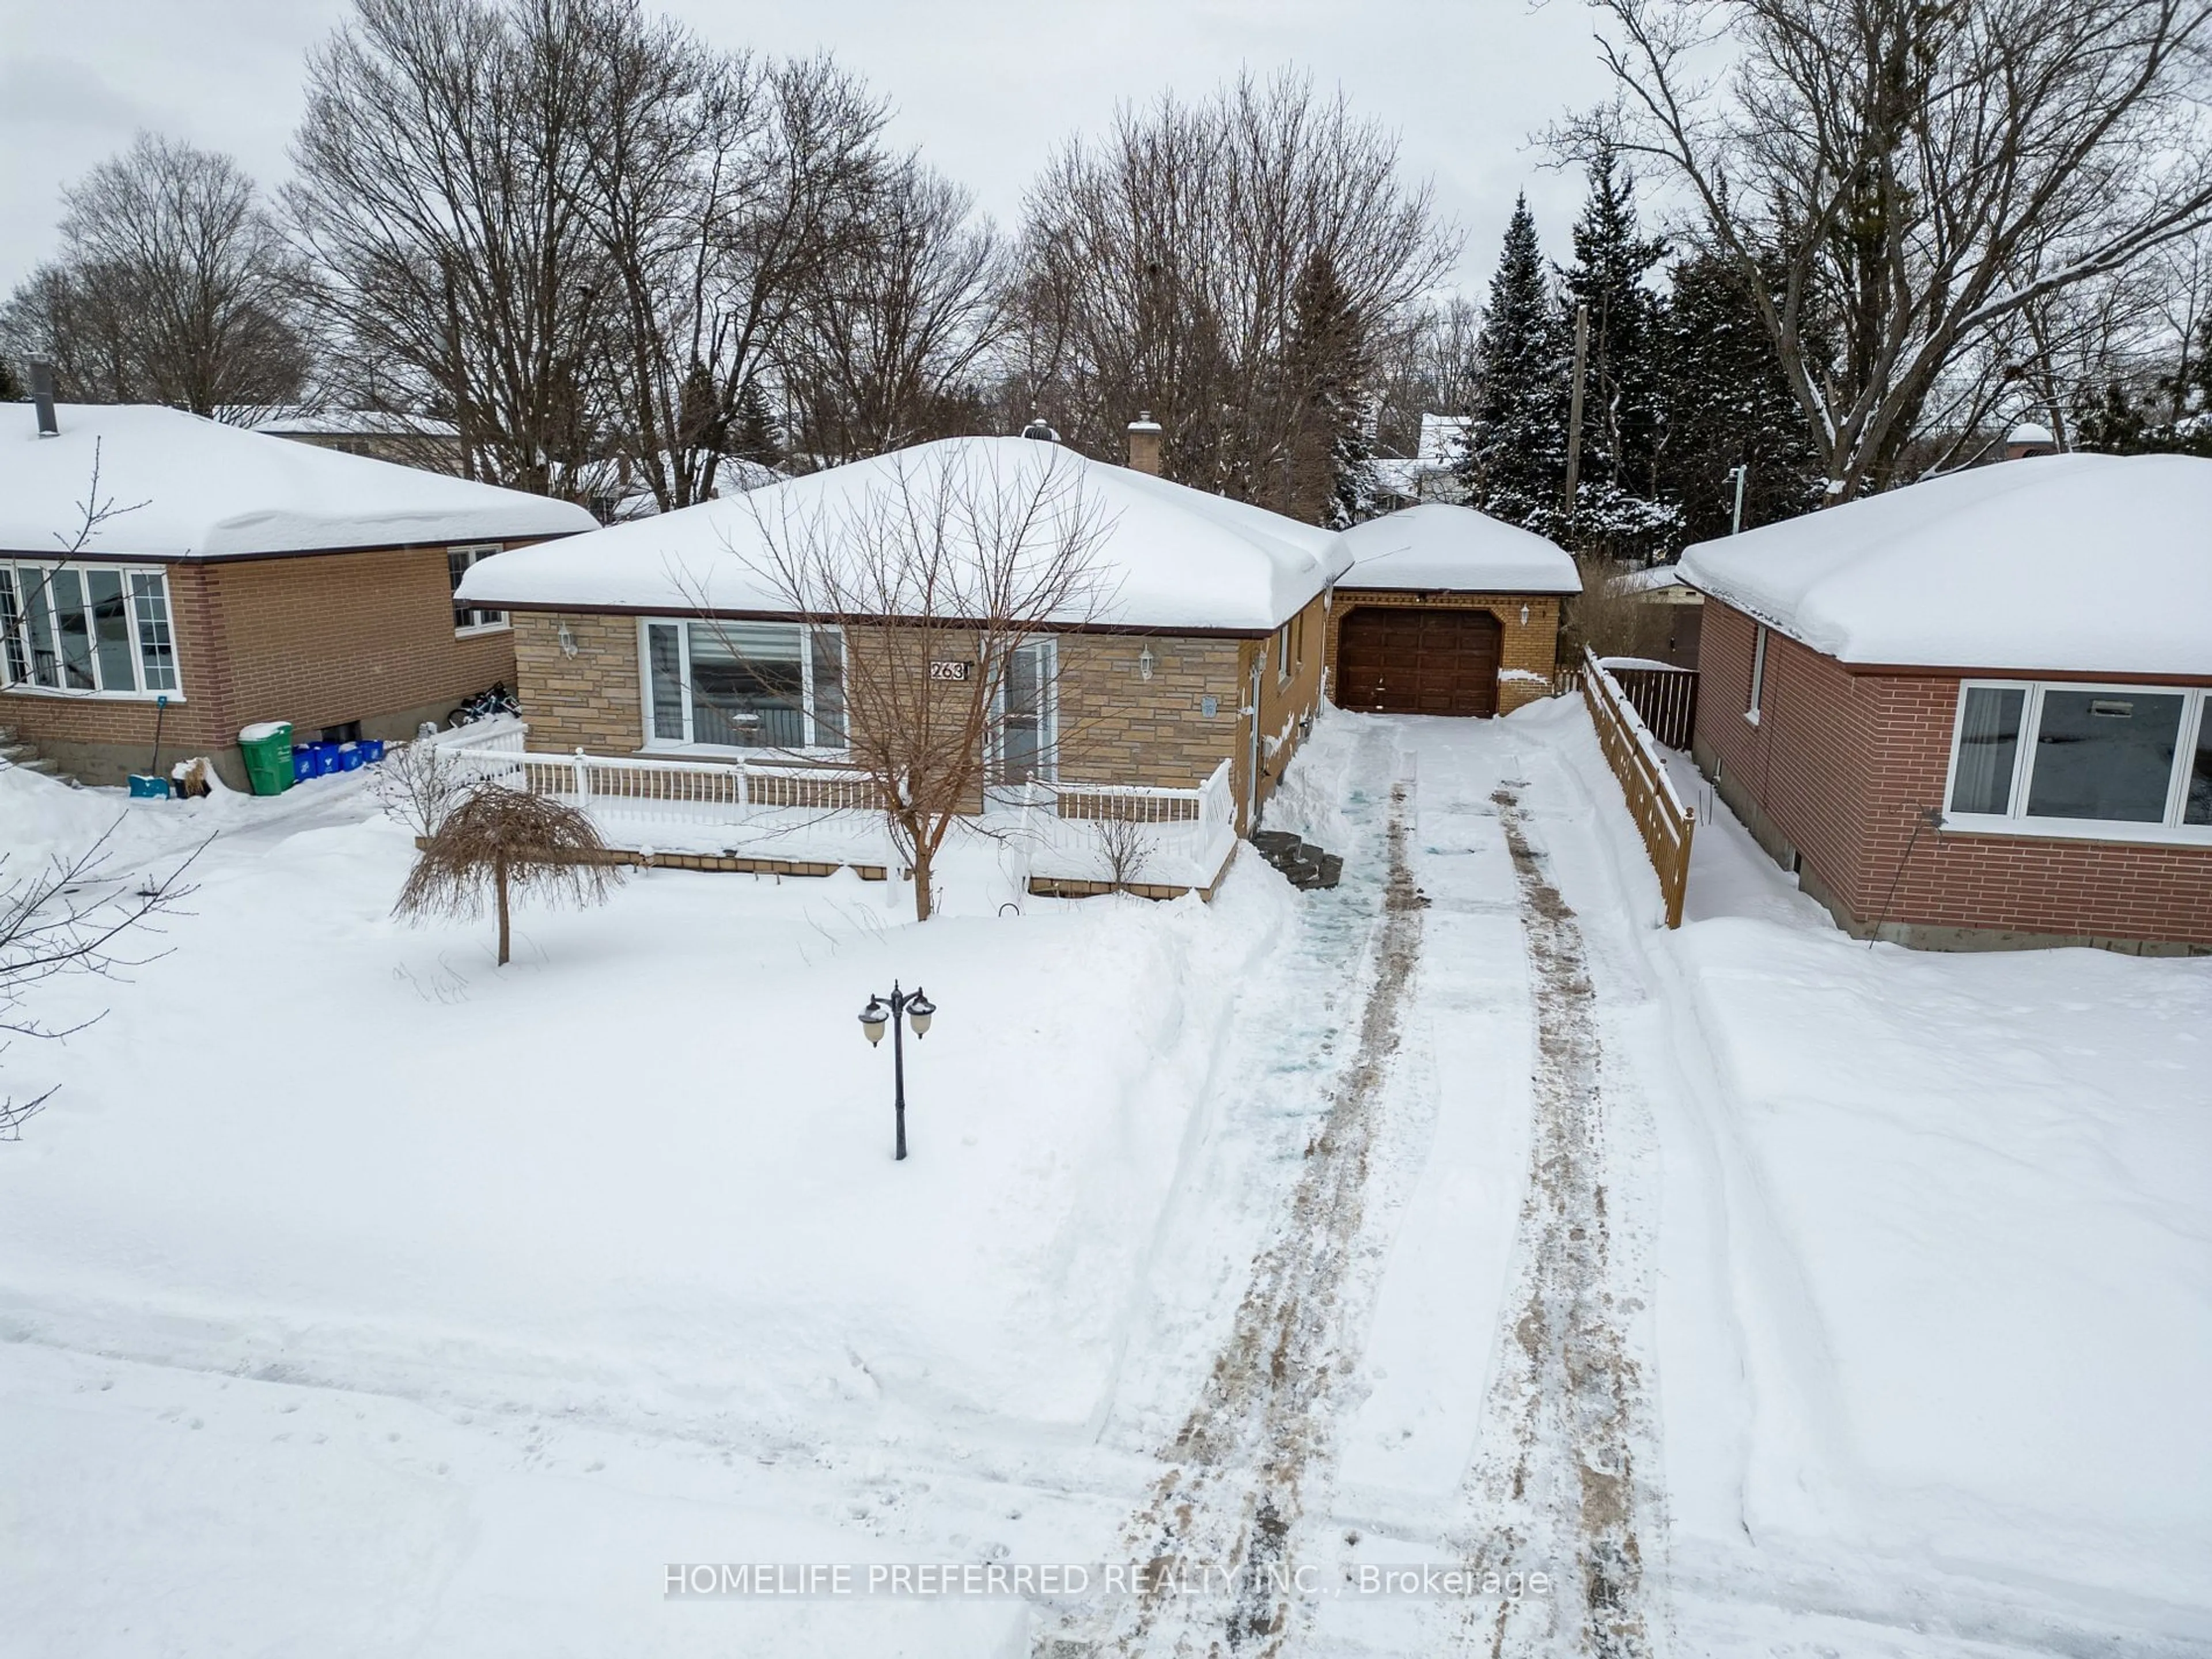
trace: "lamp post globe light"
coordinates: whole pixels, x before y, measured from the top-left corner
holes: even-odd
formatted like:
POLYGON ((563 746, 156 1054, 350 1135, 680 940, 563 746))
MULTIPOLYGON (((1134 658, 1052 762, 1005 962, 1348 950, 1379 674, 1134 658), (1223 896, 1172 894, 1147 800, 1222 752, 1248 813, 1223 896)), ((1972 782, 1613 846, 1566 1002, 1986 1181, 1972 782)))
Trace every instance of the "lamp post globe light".
POLYGON ((896 1145, 895 1161, 908 1158, 903 1088, 902 1031, 898 1022, 902 1014, 906 1015, 918 1040, 926 1035, 936 1010, 919 985, 913 993, 902 992, 896 981, 888 999, 873 994, 858 1017, 865 1036, 872 1046, 879 1044, 887 1025, 892 1033, 894 1046, 896 1145))

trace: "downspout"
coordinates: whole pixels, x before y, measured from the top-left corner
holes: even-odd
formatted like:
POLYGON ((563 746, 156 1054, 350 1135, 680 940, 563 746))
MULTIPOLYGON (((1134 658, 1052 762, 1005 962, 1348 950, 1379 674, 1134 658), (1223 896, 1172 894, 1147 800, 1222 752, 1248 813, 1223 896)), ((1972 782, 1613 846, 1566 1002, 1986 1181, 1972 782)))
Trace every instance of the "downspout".
POLYGON ((1249 726, 1246 814, 1246 833, 1249 836, 1259 828, 1257 792, 1261 754, 1261 689, 1266 648, 1263 645, 1255 654, 1251 672, 1249 706, 1246 710, 1249 726))

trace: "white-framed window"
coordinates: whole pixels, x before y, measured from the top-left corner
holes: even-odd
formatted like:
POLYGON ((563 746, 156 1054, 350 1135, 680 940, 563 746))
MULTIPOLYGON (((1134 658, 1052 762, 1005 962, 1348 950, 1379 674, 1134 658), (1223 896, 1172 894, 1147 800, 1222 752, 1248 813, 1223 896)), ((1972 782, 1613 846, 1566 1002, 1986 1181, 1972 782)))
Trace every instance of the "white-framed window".
POLYGON ((1048 781, 1056 777, 1057 741, 1057 640, 1048 635, 1023 641, 1008 653, 1001 682, 993 693, 989 773, 994 784, 1016 785, 1033 781, 1048 781))
POLYGON ((1276 658, 1276 675, 1279 684, 1288 681, 1303 662, 1304 611, 1300 611, 1279 629, 1274 645, 1276 658))
POLYGON ((159 568, 0 562, 0 683, 13 690, 118 698, 182 697, 165 570, 159 568))
POLYGON ((791 623, 703 620, 647 619, 640 624, 640 649, 647 747, 837 751, 846 749, 842 638, 838 629, 791 623))
POLYGON ((2199 688, 2057 682, 1967 681, 1960 688, 1945 799, 1946 828, 2064 836, 2212 843, 2212 693, 2199 688))
MULTIPOLYGON (((509 617, 505 611, 475 608, 455 601, 453 605, 454 631, 458 636, 508 628, 509 617)), ((501 552, 502 547, 497 544, 452 547, 447 550, 450 588, 456 595, 466 574, 475 563, 501 552)))
POLYGON ((1745 714, 1746 720, 1755 725, 1760 719, 1769 635, 1769 629, 1759 624, 1756 629, 1753 661, 1745 714))

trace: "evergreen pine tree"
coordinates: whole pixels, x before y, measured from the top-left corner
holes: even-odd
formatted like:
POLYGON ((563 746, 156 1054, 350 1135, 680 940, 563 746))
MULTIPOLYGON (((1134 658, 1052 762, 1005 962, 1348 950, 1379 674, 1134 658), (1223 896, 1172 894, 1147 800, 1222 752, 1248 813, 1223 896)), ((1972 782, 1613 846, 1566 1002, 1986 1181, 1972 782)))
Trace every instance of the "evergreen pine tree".
POLYGON ((28 392, 17 379, 13 362, 4 355, 0 355, 0 401, 11 403, 27 401, 28 392))
POLYGON ((1825 477, 1804 433, 1802 414, 1731 260, 1723 256, 1698 252, 1677 260, 1671 268, 1669 299, 1662 314, 1658 356, 1667 407, 1668 435, 1660 459, 1658 494, 1680 509, 1676 546, 1727 535, 1731 528, 1735 466, 1747 465, 1743 521, 1746 528, 1796 515, 1818 505, 1825 477))
POLYGON ((740 387, 728 436, 728 453, 737 459, 769 467, 776 466, 782 457, 776 431, 765 397, 757 380, 748 379, 740 387))
POLYGON ((1673 550, 1679 514, 1663 493, 1660 462, 1668 435, 1669 404, 1661 351, 1664 304, 1645 281, 1668 251, 1663 239, 1642 236, 1634 201, 1633 180, 1603 149, 1589 165, 1586 203, 1573 231, 1574 262, 1560 272, 1562 327, 1571 337, 1577 306, 1587 306, 1589 318, 1582 443, 1572 534, 1577 542, 1629 562, 1647 563, 1673 550))
POLYGON ((1564 330, 1525 196, 1522 197, 1509 223, 1476 343, 1472 418, 1463 468, 1471 504, 1504 520, 1548 534, 1557 531, 1565 474, 1571 338, 1564 330))
POLYGON ((1290 398, 1288 499, 1285 508, 1294 517, 1334 528, 1344 528, 1370 513, 1375 493, 1371 444, 1364 430, 1364 388, 1369 372, 1364 331, 1357 310, 1327 252, 1316 252, 1306 261, 1294 289, 1291 327, 1285 349, 1286 391, 1290 398))

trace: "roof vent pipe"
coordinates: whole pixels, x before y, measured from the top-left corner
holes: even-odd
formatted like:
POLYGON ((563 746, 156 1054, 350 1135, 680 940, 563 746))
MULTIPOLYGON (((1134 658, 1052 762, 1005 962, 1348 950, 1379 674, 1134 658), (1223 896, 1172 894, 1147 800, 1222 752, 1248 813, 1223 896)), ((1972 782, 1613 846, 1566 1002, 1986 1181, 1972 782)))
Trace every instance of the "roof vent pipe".
POLYGON ((33 399, 35 408, 39 437, 45 438, 58 435, 53 366, 48 360, 33 358, 28 363, 33 399))

